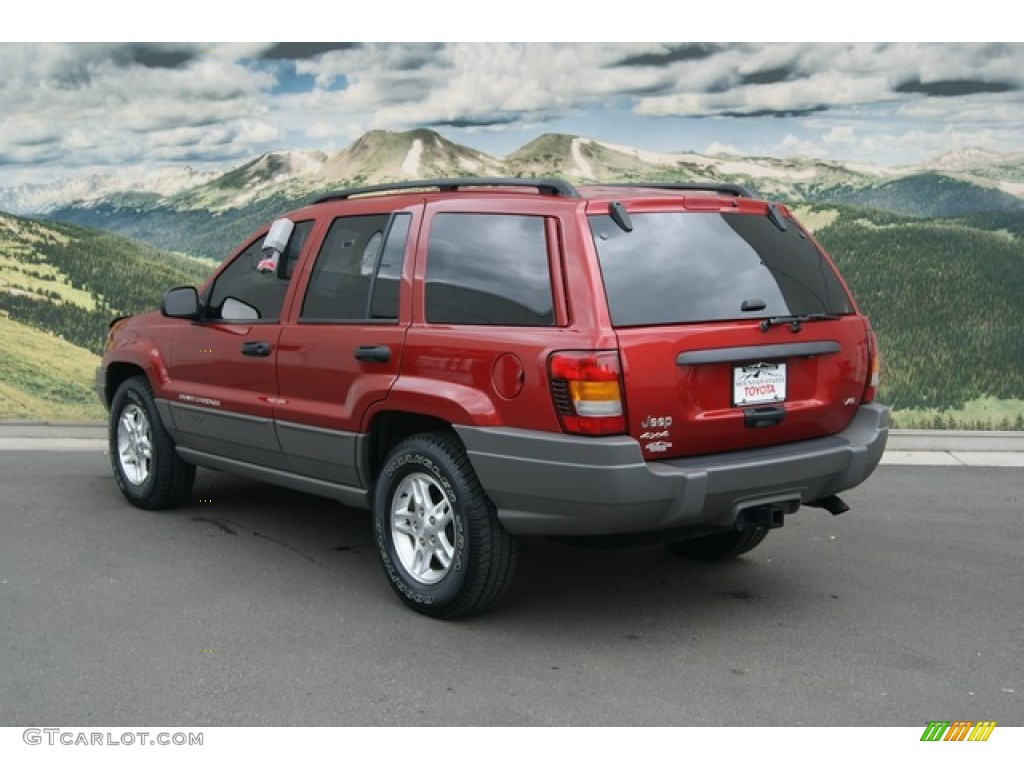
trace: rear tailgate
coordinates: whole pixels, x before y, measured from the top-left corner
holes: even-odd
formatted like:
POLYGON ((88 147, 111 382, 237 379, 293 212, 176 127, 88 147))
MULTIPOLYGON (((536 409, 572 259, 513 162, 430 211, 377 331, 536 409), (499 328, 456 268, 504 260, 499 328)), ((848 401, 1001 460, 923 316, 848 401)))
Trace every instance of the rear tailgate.
POLYGON ((618 331, 623 368, 629 433, 641 443, 646 458, 657 459, 742 449, 823 436, 841 431, 849 424, 861 399, 869 369, 864 321, 858 316, 848 316, 839 320, 806 324, 798 334, 777 326, 766 333, 751 322, 719 324, 709 328, 666 327, 625 329, 618 331))
POLYGON ((629 433, 641 442, 646 458, 658 459, 742 449, 818 437, 838 432, 847 426, 860 403, 869 375, 868 329, 826 256, 784 210, 746 199, 738 204, 724 201, 719 210, 696 210, 684 204, 672 210, 632 207, 626 228, 607 215, 590 216, 612 320, 620 345, 629 433))

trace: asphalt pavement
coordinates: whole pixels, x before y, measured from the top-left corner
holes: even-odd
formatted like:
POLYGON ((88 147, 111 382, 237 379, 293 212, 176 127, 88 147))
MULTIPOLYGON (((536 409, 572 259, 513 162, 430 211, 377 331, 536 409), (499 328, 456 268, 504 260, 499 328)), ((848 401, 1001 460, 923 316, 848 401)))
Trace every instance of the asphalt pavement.
POLYGON ((524 539, 517 577, 506 599, 488 613, 452 623, 432 620, 405 609, 390 590, 378 561, 368 515, 322 499, 215 472, 200 471, 191 501, 174 510, 149 514, 127 504, 115 486, 101 436, 86 429, 5 428, 5 440, 43 447, 50 440, 72 441, 76 448, 0 451, 0 726, 168 724, 183 730, 209 726, 615 726, 917 726, 942 720, 999 721, 994 740, 1008 727, 1024 725, 1024 660, 1020 654, 1024 584, 1020 551, 1024 474, 1015 468, 884 466, 862 486, 842 494, 852 511, 834 518, 822 510, 802 509, 750 553, 735 561, 709 564, 685 561, 661 546, 609 551, 582 549, 543 539, 524 539))

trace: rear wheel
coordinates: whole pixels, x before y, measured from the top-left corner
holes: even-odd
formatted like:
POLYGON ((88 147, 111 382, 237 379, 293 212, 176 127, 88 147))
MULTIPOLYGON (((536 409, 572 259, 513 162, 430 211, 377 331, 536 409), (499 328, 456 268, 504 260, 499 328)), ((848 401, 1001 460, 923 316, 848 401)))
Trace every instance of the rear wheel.
POLYGON ((667 547, 677 554, 694 560, 711 561, 736 557, 748 552, 761 543, 768 536, 769 528, 755 527, 740 531, 729 531, 698 538, 682 540, 668 543, 667 547))
POLYGON ((451 433, 439 432, 416 435, 399 443, 390 453, 377 480, 374 509, 375 535, 384 569, 394 590, 405 604, 417 611, 438 618, 454 618, 480 612, 502 599, 512 581, 518 554, 518 544, 499 523, 494 508, 483 491, 459 441, 451 433))
POLYGON ((136 376, 126 380, 119 386, 111 404, 109 428, 109 452, 115 479, 121 491, 132 504, 142 508, 154 510, 176 506, 188 498, 194 482, 195 467, 181 460, 175 452, 174 443, 161 422, 149 383, 143 376, 136 376))

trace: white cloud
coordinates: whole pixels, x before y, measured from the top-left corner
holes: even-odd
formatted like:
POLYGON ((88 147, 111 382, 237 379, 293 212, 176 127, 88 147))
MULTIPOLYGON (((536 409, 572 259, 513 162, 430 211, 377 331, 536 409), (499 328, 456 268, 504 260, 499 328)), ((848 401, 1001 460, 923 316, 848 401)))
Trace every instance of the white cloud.
POLYGON ((18 146, 35 140, 35 152, 5 157, 8 162, 61 162, 67 166, 142 164, 154 159, 198 158, 205 148, 215 148, 209 159, 221 159, 227 138, 256 145, 278 135, 273 126, 254 127, 260 114, 266 111, 262 93, 274 83, 270 75, 249 69, 236 61, 240 49, 181 46, 166 50, 115 45, 0 45, 0 69, 14 75, 0 82, 0 98, 7 108, 0 132, 0 146, 18 146), (181 62, 177 66, 149 66, 139 62, 147 56, 167 55, 181 62), (218 134, 226 140, 211 142, 209 136, 218 134))
POLYGON ((921 156, 968 142, 999 149, 1024 149, 1024 44, 715 44, 707 46, 645 43, 428 43, 368 44, 292 62, 260 60, 266 44, 193 44, 154 45, 124 44, 0 44, 0 99, 7 109, 0 125, 0 168, 49 167, 81 168, 106 165, 228 162, 278 148, 329 148, 343 146, 370 128, 402 129, 432 125, 443 132, 543 131, 552 123, 572 132, 575 119, 600 127, 602 115, 615 138, 645 149, 644 128, 692 118, 717 117, 716 130, 694 131, 697 142, 738 154, 773 151, 824 157, 832 153, 865 159, 921 156), (624 136, 626 122, 636 137, 624 136))
POLYGON ((856 143, 856 132, 853 126, 849 125, 838 125, 829 129, 822 137, 822 141, 827 145, 850 145, 856 143))
POLYGON ((617 59, 639 48, 633 46, 572 45, 541 43, 527 45, 507 43, 468 44, 456 43, 437 49, 425 46, 406 48, 373 44, 359 50, 336 52, 298 66, 300 72, 314 75, 321 88, 338 82, 343 75, 348 87, 323 98, 322 103, 329 110, 368 114, 369 127, 407 126, 497 118, 510 114, 526 119, 537 115, 590 106, 610 96, 652 86, 658 79, 657 73, 605 68, 617 59))
POLYGON ((329 123, 321 121, 318 121, 311 124, 306 127, 306 134, 312 138, 325 139, 331 139, 337 132, 337 127, 329 123))
POLYGON ((822 158, 826 156, 824 149, 821 145, 814 141, 798 137, 792 134, 788 134, 775 148, 775 153, 781 156, 794 156, 814 158, 822 158))

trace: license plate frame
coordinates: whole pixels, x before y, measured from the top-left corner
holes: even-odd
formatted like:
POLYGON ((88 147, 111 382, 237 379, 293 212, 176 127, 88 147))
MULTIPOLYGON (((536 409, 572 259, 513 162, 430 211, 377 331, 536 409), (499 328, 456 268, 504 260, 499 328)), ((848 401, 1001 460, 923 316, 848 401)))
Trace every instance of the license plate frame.
POLYGON ((737 407, 769 404, 785 402, 787 395, 788 374, 786 362, 773 361, 742 364, 733 367, 733 383, 732 404, 737 407))

